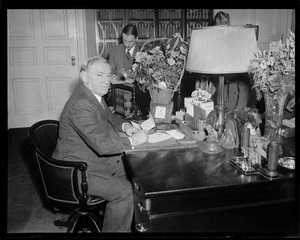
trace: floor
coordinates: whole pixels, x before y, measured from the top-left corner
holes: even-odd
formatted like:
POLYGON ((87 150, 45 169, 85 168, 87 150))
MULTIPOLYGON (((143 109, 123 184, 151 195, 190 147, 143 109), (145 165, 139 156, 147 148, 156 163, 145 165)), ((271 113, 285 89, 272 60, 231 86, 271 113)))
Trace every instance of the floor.
POLYGON ((39 176, 36 167, 36 163, 33 154, 28 136, 28 128, 20 128, 18 129, 13 129, 8 131, 8 161, 7 165, 8 171, 7 177, 8 181, 7 188, 7 233, 58 233, 67 231, 63 228, 61 229, 55 226, 53 222, 56 217, 64 217, 65 215, 58 213, 54 214, 49 208, 43 197, 42 186, 39 184, 40 182, 39 176))

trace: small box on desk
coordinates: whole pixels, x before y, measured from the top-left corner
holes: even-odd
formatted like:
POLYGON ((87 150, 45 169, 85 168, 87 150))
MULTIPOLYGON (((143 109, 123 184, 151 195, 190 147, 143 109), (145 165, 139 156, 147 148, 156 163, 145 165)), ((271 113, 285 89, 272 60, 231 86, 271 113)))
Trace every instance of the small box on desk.
POLYGON ((187 124, 189 124, 198 129, 198 119, 195 119, 197 118, 191 116, 190 114, 186 113, 185 112, 184 119, 187 124))
POLYGON ((185 121, 179 120, 181 119, 177 119, 176 118, 175 123, 184 134, 190 138, 194 140, 201 141, 203 141, 203 137, 200 133, 196 127, 190 124, 185 121))
POLYGON ((213 110, 214 108, 214 102, 212 100, 202 101, 196 101, 191 97, 185 97, 184 100, 184 105, 186 108, 189 104, 193 104, 193 105, 201 107, 202 109, 209 110, 213 110))
POLYGON ((214 102, 210 100, 206 101, 200 101, 194 102, 194 105, 198 106, 203 109, 206 110, 213 110, 214 108, 214 102))
MULTIPOLYGON (((209 103, 210 107, 204 108, 194 104, 190 103, 188 103, 186 107, 186 113, 190 115, 190 116, 195 118, 196 121, 200 120, 198 119, 204 120, 206 119, 208 115, 213 109, 212 107, 211 109, 211 103, 209 103)), ((212 103, 213 105, 213 102, 212 103)))

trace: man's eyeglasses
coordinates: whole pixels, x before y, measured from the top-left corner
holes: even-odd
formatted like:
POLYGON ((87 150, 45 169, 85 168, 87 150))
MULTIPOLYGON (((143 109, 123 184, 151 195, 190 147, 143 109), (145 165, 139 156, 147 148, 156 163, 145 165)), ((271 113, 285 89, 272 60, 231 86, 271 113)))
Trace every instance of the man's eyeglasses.
POLYGON ((110 74, 98 73, 96 74, 103 78, 107 78, 111 79, 113 76, 113 74, 109 73, 110 74))
POLYGON ((101 72, 89 70, 89 72, 95 73, 97 75, 102 78, 111 78, 115 75, 110 73, 106 74, 101 72))

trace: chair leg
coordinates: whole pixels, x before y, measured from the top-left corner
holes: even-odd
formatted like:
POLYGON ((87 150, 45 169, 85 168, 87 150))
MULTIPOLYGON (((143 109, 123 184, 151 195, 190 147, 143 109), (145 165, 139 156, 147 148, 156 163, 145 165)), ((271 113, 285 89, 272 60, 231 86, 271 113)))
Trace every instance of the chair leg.
POLYGON ((59 227, 67 227, 67 233, 74 232, 78 232, 78 226, 75 226, 78 224, 80 217, 83 222, 84 222, 84 226, 81 230, 86 233, 88 228, 86 219, 90 219, 92 221, 94 228, 97 232, 101 232, 102 231, 103 223, 104 216, 97 211, 98 210, 92 211, 82 211, 77 209, 69 215, 68 219, 66 220, 62 218, 60 219, 56 219, 54 222, 55 225, 59 227))
POLYGON ((93 223, 96 228, 96 230, 100 233, 102 232, 103 222, 104 216, 102 215, 97 212, 93 213, 95 212, 90 212, 86 214, 88 215, 87 216, 91 219, 93 223))
POLYGON ((74 230, 77 223, 80 217, 83 216, 82 212, 77 212, 77 210, 75 214, 70 220, 70 221, 69 225, 67 229, 67 233, 74 232, 75 232, 74 230))
POLYGON ((62 227, 69 227, 71 221, 77 214, 78 209, 74 211, 68 216, 68 218, 67 219, 63 218, 58 218, 54 220, 55 227, 56 226, 57 226, 61 228, 62 227))

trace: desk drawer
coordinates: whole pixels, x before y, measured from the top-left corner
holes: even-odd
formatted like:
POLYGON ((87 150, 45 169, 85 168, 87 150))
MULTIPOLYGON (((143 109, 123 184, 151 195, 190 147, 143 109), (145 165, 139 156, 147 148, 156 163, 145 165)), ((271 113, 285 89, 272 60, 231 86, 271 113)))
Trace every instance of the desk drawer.
POLYGON ((148 224, 143 225, 147 230, 153 232, 194 232, 211 233, 215 232, 234 233, 270 233, 291 234, 295 234, 297 230, 297 224, 295 221, 295 202, 291 201, 285 202, 261 203, 241 205, 230 208, 221 208, 202 210, 192 212, 188 212, 160 215, 154 215, 150 217, 148 224))
POLYGON ((263 183, 257 184, 249 184, 247 187, 233 186, 227 188, 213 189, 205 189, 205 191, 181 191, 174 193, 146 194, 142 191, 135 191, 135 221, 136 231, 167 232, 223 232, 288 232, 293 232, 297 228, 294 222, 295 210, 294 178, 289 181, 276 181, 272 184, 264 185, 263 183))
POLYGON ((284 201, 295 198, 294 178, 289 181, 278 181, 271 184, 264 183, 254 184, 249 184, 246 186, 232 186, 224 188, 205 189, 196 191, 180 191, 172 193, 163 193, 151 195, 145 194, 145 198, 148 198, 148 205, 147 209, 151 211, 151 215, 162 214, 176 212, 181 212, 199 210, 222 207, 231 207, 237 205, 251 204, 257 202, 268 202, 276 200, 284 201))

